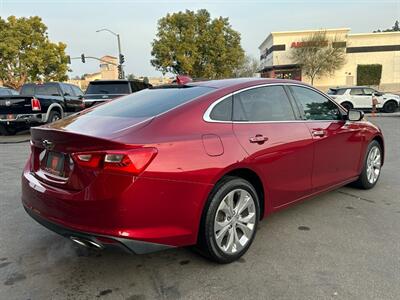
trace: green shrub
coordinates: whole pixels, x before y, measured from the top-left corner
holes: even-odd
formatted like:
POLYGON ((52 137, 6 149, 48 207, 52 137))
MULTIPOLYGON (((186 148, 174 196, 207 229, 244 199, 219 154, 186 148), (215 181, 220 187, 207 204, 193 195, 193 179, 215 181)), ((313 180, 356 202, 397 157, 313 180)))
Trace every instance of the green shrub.
POLYGON ((380 83, 382 72, 382 65, 380 64, 370 64, 366 65, 357 65, 357 85, 379 85, 380 83))

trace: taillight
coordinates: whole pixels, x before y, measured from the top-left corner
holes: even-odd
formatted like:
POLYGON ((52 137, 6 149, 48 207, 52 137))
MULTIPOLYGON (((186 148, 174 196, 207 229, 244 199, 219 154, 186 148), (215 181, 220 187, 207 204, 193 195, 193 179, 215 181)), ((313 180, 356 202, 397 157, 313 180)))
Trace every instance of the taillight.
POLYGON ((41 106, 40 102, 37 98, 33 98, 32 97, 31 102, 32 111, 41 111, 41 106))
POLYGON ((120 151, 114 150, 99 152, 88 152, 74 153, 72 156, 75 162, 80 166, 85 167, 101 169, 108 172, 128 173, 134 175, 139 175, 150 163, 154 158, 157 153, 157 149, 153 148, 141 148, 137 149, 120 151))

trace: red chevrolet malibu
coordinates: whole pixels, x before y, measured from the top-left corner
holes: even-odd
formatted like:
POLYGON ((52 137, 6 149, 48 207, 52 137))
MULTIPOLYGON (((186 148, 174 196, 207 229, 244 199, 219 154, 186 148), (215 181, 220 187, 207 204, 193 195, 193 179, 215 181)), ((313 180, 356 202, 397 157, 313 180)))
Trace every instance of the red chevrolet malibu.
POLYGON ((114 245, 139 254, 173 247, 196 245, 204 255, 218 262, 225 263, 234 261, 246 252, 254 239, 259 220, 270 214, 295 202, 350 183, 365 189, 371 188, 377 183, 384 157, 384 142, 380 129, 365 120, 361 111, 348 111, 314 88, 296 81, 256 79, 230 79, 176 84, 148 89, 121 98, 42 127, 32 128, 31 155, 24 169, 22 179, 22 202, 28 214, 43 225, 84 246, 98 248, 114 245))

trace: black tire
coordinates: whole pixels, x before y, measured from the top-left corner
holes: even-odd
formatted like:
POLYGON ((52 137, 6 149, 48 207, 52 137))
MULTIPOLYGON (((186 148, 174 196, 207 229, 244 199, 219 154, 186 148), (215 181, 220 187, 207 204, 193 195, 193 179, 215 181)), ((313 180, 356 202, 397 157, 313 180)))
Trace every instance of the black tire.
POLYGON ((342 103, 341 102, 341 106, 345 108, 347 111, 354 108, 353 107, 353 106, 351 102, 346 101, 342 103))
POLYGON ((382 157, 382 149, 379 143, 375 140, 374 140, 372 141, 371 141, 367 148, 363 164, 363 168, 358 180, 353 183, 353 186, 363 189, 370 189, 374 187, 378 181, 380 176, 381 170, 379 169, 378 177, 372 183, 368 178, 368 158, 372 150, 376 147, 379 149, 380 159, 380 165, 381 167, 382 157))
MULTIPOLYGON (((209 196, 207 203, 204 209, 200 226, 197 248, 201 254, 214 261, 222 264, 232 262, 240 258, 248 249, 252 243, 256 234, 259 218, 260 220, 260 209, 259 200, 255 189, 249 182, 241 178, 228 176, 218 182, 209 196), (216 220, 216 215, 219 208, 221 203, 229 193, 233 193, 233 200, 238 192, 240 196, 242 192, 237 190, 243 190, 249 194, 253 200, 254 206, 251 203, 252 215, 253 217, 255 213, 254 228, 251 223, 251 237, 247 239, 247 237, 241 229, 234 224, 232 229, 229 230, 235 230, 234 237, 239 237, 241 234, 240 241, 244 237, 246 241, 245 245, 240 245, 241 249, 235 253, 227 253, 223 251, 217 243, 214 231, 214 223, 216 220)), ((239 220, 240 217, 244 218, 250 215, 250 210, 246 209, 242 213, 246 213, 246 210, 248 214, 243 217, 241 213, 237 213, 235 221, 239 220)), ((226 231, 226 235, 234 234, 226 231)), ((234 222, 234 218, 232 216, 232 222, 234 222)), ((238 198, 236 204, 239 203, 238 198)))
POLYGON ((47 122, 48 123, 52 123, 60 119, 61 119, 61 115, 58 111, 52 110, 51 112, 50 110, 49 116, 47 122))
POLYGON ((17 133, 17 129, 14 127, 1 124, 0 125, 0 133, 3 135, 8 136, 15 135, 17 133))
POLYGON ((383 111, 386 113, 392 113, 396 111, 398 107, 397 102, 394 100, 390 100, 386 102, 383 107, 383 111))

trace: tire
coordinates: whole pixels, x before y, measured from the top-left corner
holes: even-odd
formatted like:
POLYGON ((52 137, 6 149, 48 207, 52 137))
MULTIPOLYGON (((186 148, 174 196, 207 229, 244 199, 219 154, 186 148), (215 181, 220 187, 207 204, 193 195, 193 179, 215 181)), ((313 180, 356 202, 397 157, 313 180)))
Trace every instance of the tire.
POLYGON ((56 121, 61 119, 61 115, 58 111, 52 110, 52 112, 51 110, 48 118, 47 123, 52 123, 56 121))
POLYGON ((17 133, 17 129, 15 127, 9 126, 4 125, 0 124, 0 133, 3 135, 8 136, 15 135, 17 133))
POLYGON ((397 102, 393 100, 390 100, 386 102, 383 107, 383 111, 386 113, 392 113, 396 111, 398 107, 397 102))
POLYGON ((354 108, 351 102, 346 101, 342 103, 341 102, 341 106, 345 108, 347 111, 354 108))
POLYGON ((257 229, 260 213, 260 208, 259 201, 255 188, 247 181, 238 177, 225 177, 216 185, 211 193, 204 209, 200 227, 197 248, 201 254, 214 261, 220 263, 229 263, 238 259, 247 251, 254 239, 257 229), (240 209, 241 206, 245 208, 240 209))
POLYGON ((355 181, 353 185, 359 188, 364 189, 370 189, 374 187, 378 181, 381 172, 382 160, 382 149, 379 143, 374 139, 368 146, 364 160, 363 167, 362 171, 357 181, 355 181), (376 159, 374 164, 372 160, 375 157, 376 159), (379 151, 374 155, 373 151, 379 151), (379 154, 379 160, 377 157, 379 154))

